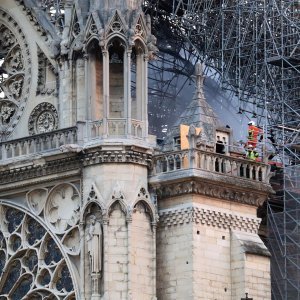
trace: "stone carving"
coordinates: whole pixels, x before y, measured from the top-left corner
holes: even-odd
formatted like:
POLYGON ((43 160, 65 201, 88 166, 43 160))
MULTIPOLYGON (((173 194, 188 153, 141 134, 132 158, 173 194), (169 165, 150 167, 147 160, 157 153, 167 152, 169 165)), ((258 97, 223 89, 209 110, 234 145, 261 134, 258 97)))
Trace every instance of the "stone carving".
POLYGON ((83 147, 78 145, 79 144, 67 144, 60 146, 60 151, 65 152, 82 153, 84 153, 84 149, 83 147))
POLYGON ((114 187, 112 197, 113 200, 118 199, 125 199, 124 195, 123 194, 123 189, 118 181, 117 181, 114 187))
POLYGON ((75 37, 79 35, 81 30, 80 31, 80 26, 76 12, 75 11, 74 16, 72 28, 72 33, 74 37, 75 37))
POLYGON ((30 135, 48 132, 55 130, 58 128, 58 114, 56 109, 52 104, 45 102, 43 102, 36 106, 30 115, 28 123, 28 128, 30 135))
POLYGON ((143 31, 142 25, 141 24, 137 24, 135 28, 135 34, 142 35, 143 31))
POLYGON ((55 68, 51 63, 47 57, 42 50, 39 47, 37 48, 38 52, 38 84, 36 93, 39 94, 43 95, 47 94, 48 95, 55 94, 56 90, 56 86, 55 79, 57 72, 55 68))
POLYGON ((170 184, 166 186, 162 186, 157 188, 154 188, 159 199, 191 193, 203 195, 241 203, 257 206, 257 207, 263 204, 266 199, 266 194, 264 195, 257 193, 246 193, 241 191, 237 191, 236 188, 224 187, 219 185, 206 182, 194 181, 186 181, 180 183, 170 184))
POLYGON ((163 211, 159 213, 159 226, 176 226, 193 222, 194 223, 203 225, 208 226, 217 227, 225 229, 231 229, 249 232, 253 233, 257 233, 260 223, 260 218, 253 218, 246 216, 242 216, 227 212, 217 211, 210 209, 204 209, 204 208, 189 206, 191 207, 180 208, 176 208, 167 211, 163 211))
POLYGON ((46 218, 49 224, 53 229, 57 233, 63 233, 69 226, 73 226, 77 224, 79 218, 80 200, 79 193, 73 185, 69 184, 62 184, 55 188, 50 194, 47 200, 45 211, 46 218))
POLYGON ((95 215, 91 215, 90 218, 90 222, 86 239, 87 240, 88 252, 90 260, 90 269, 92 274, 97 274, 101 273, 102 267, 102 229, 99 220, 97 220, 95 215))
POLYGON ((3 136, 9 136, 16 126, 24 110, 24 107, 28 99, 31 75, 29 50, 23 33, 17 22, 6 12, 0 9, 0 89, 0 131, 3 136))
POLYGON ((118 33, 124 33, 124 26, 122 21, 118 13, 116 12, 110 23, 108 27, 108 36, 109 34, 118 33))
POLYGON ((8 88, 11 94, 14 98, 18 99, 20 97, 23 84, 23 76, 17 76, 12 79, 14 80, 9 81, 8 84, 8 88))
POLYGON ((52 131, 55 129, 55 118, 52 113, 46 112, 42 112, 37 119, 36 126, 37 124, 37 129, 38 133, 42 133, 52 131))
POLYGON ((38 3, 42 10, 45 11, 48 17, 50 22, 56 27, 58 33, 60 34, 64 31, 63 30, 65 24, 64 7, 64 1, 60 0, 40 0, 38 3))
POLYGON ((13 107, 6 103, 3 103, 1 107, 0 113, 1 123, 4 124, 8 124, 15 111, 15 107, 13 107))
POLYGON ((113 162, 126 163, 130 162, 135 164, 148 166, 150 167, 152 154, 150 154, 126 149, 122 150, 114 151, 109 150, 105 151, 98 149, 98 151, 88 152, 90 151, 85 151, 81 161, 77 156, 70 156, 55 160, 46 162, 42 164, 33 167, 29 165, 21 168, 17 167, 9 170, 4 169, 0 170, 0 183, 1 185, 13 182, 17 184, 22 184, 21 180, 34 179, 35 183, 47 180, 44 176, 73 170, 77 174, 78 169, 83 165, 86 166, 113 162))
POLYGON ((77 225, 76 227, 71 229, 71 230, 66 233, 62 240, 63 245, 65 246, 65 250, 66 250, 68 254, 73 255, 78 255, 80 250, 80 235, 79 230, 77 225))
POLYGON ((40 215, 43 210, 48 195, 48 191, 49 190, 40 188, 41 189, 37 189, 30 191, 27 195, 27 201, 28 205, 33 212, 37 215, 40 215))

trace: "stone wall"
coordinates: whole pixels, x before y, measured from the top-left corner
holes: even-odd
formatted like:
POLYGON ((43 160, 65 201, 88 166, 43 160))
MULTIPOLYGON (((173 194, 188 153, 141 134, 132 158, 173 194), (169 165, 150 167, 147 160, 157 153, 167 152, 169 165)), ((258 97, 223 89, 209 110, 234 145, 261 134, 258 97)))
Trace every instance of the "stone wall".
POLYGON ((161 204, 164 208, 159 211, 160 220, 158 229, 157 246, 157 291, 158 299, 200 299, 204 300, 227 299, 239 299, 247 293, 256 300, 263 300, 270 299, 270 277, 269 252, 257 234, 260 221, 256 216, 255 210, 245 205, 227 205, 215 199, 211 199, 211 204, 200 196, 188 197, 175 198, 173 208, 171 198, 161 204))
POLYGON ((193 268, 193 252, 192 223, 183 223, 172 226, 158 226, 157 235, 157 298, 165 300, 176 299, 194 299, 193 294, 193 280, 192 276, 193 268))
POLYGON ((109 288, 109 294, 111 299, 127 299, 127 289, 128 267, 128 236, 125 215, 122 211, 120 205, 116 204, 113 208, 110 217, 108 229, 108 240, 106 241, 108 244, 108 253, 104 253, 104 259, 107 259, 108 263, 108 270, 106 271, 104 276, 108 276, 109 288))

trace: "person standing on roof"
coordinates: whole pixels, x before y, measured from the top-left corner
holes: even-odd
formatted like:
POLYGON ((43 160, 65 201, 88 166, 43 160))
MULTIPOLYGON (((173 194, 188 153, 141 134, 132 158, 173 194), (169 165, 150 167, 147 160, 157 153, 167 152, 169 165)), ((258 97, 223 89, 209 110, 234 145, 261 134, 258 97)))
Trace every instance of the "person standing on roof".
POLYGON ((254 150, 252 145, 249 145, 248 148, 246 155, 246 158, 251 159, 249 160, 257 161, 259 157, 259 153, 258 153, 256 148, 254 148, 254 150))
MULTIPOLYGON (((250 121, 248 124, 248 133, 247 142, 247 146, 251 146, 250 145, 254 148, 255 148, 258 142, 258 137, 261 133, 262 135, 262 130, 256 126, 255 122, 254 121, 250 121)), ((262 136, 261 137, 262 139, 262 136)))

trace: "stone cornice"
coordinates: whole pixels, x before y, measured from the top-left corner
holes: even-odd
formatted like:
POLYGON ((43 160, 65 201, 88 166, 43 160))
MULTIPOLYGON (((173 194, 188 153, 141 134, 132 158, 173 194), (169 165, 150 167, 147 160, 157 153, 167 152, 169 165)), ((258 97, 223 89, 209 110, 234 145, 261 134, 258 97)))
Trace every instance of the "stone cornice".
POLYGON ((39 181, 43 177, 55 174, 59 177, 64 175, 64 173, 73 170, 80 170, 85 167, 98 164, 111 163, 131 163, 145 166, 149 166, 151 162, 151 154, 137 150, 133 150, 132 147, 125 147, 120 150, 104 150, 100 147, 91 149, 77 153, 71 151, 67 153, 62 153, 54 152, 46 154, 35 159, 18 160, 9 164, 2 164, 0 170, 0 186, 18 182, 18 186, 23 181, 30 179, 34 179, 39 178, 39 181))
POLYGON ((29 179, 39 178, 53 174, 57 174, 61 173, 80 168, 81 164, 80 158, 79 160, 77 156, 70 157, 66 157, 57 159, 56 160, 46 161, 41 160, 40 163, 26 165, 26 166, 15 167, 11 167, 6 170, 0 171, 0 185, 9 184, 14 182, 18 182, 29 179))
POLYGON ((177 206, 173 209, 164 210, 159 212, 159 219, 158 228, 176 226, 192 223, 207 226, 216 227, 224 229, 231 229, 235 230, 248 232, 253 233, 257 233, 259 228, 260 220, 259 218, 253 218, 249 216, 235 215, 237 214, 222 211, 218 211, 211 209, 209 209, 193 206, 179 208, 177 206))
POLYGON ((86 166, 97 164, 106 163, 133 163, 142 165, 146 166, 150 166, 151 162, 152 155, 148 153, 144 153, 134 150, 130 149, 130 146, 129 149, 115 150, 103 150, 90 152, 84 155, 83 160, 83 165, 86 166))
POLYGON ((205 178, 197 177, 199 178, 188 178, 188 177, 178 182, 164 183, 160 184, 152 185, 152 189, 157 195, 158 200, 182 195, 191 194, 196 194, 239 203, 255 206, 257 207, 263 204, 266 199, 269 192, 270 192, 267 188, 265 192, 264 192, 253 189, 240 189, 236 186, 221 184, 217 182, 212 182, 205 180, 205 178))

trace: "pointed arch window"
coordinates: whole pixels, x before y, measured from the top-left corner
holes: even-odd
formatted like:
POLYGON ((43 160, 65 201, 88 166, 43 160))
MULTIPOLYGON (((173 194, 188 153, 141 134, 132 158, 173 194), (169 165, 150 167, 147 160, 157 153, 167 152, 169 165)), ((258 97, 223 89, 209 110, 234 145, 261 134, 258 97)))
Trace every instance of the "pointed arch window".
POLYGON ((90 102, 90 117, 93 121, 102 119, 104 115, 103 87, 103 59, 102 52, 98 40, 94 40, 89 43, 88 49, 89 56, 88 71, 88 90, 90 94, 89 96, 90 102))
POLYGON ((124 66, 125 52, 125 48, 124 44, 121 39, 117 38, 113 38, 109 45, 109 118, 124 118, 124 66))

